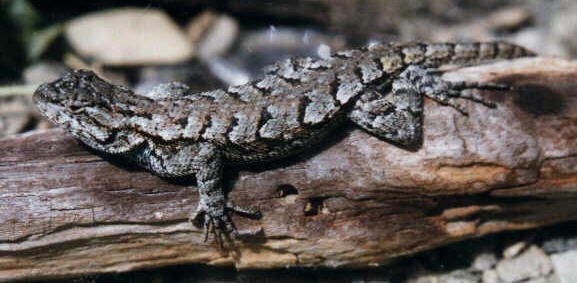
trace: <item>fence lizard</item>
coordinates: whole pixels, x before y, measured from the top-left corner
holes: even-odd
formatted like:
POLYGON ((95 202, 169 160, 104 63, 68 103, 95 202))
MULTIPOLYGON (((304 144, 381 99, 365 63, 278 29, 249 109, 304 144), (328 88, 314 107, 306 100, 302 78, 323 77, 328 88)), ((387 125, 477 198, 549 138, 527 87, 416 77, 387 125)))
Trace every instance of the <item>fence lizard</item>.
POLYGON ((347 120, 377 137, 403 147, 418 148, 422 141, 423 97, 427 97, 441 104, 450 106, 465 114, 464 108, 458 102, 458 98, 469 100, 490 106, 494 105, 466 89, 503 89, 501 85, 483 82, 451 82, 443 80, 434 70, 444 64, 472 64, 490 60, 532 56, 532 52, 518 46, 504 42, 485 42, 481 43, 419 43, 374 45, 359 49, 340 52, 327 59, 317 60, 309 58, 289 59, 266 68, 262 79, 221 90, 193 94, 185 85, 178 83, 161 84, 146 95, 139 95, 124 87, 111 85, 87 70, 72 71, 57 81, 40 86, 34 96, 35 103, 42 114, 90 147, 105 153, 123 156, 157 175, 166 177, 195 176, 201 200, 190 219, 195 225, 204 227, 206 238, 211 232, 219 242, 238 233, 229 216, 230 211, 254 215, 259 212, 243 209, 228 202, 222 187, 223 166, 270 161, 296 154, 321 141, 333 130, 347 120))

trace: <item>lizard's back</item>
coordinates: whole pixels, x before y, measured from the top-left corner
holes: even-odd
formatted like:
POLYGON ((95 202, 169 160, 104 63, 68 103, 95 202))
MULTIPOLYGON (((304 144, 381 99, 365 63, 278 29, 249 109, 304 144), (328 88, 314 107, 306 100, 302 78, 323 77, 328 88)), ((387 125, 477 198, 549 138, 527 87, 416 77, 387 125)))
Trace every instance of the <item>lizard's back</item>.
MULTIPOLYGON (((135 114, 126 117, 126 126, 144 134, 157 142, 171 142, 191 143, 201 141, 207 141, 215 144, 222 148, 225 155, 231 162, 251 162, 281 157, 312 143, 312 139, 320 139, 344 118, 341 112, 342 105, 337 100, 339 73, 349 74, 352 70, 345 70, 348 65, 338 58, 328 61, 309 59, 290 59, 270 67, 263 79, 252 83, 231 87, 227 89, 158 99, 134 108, 135 114), (139 112, 147 113, 146 117, 136 114, 139 112), (335 69, 335 65, 340 65, 340 69, 335 69)), ((363 87, 359 84, 359 90, 363 87)))
MULTIPOLYGON (((151 135, 160 135, 161 140, 187 142, 208 141, 219 145, 229 160, 239 162, 258 161, 281 157, 293 153, 320 140, 345 118, 345 111, 358 95, 367 89, 386 86, 399 73, 409 65, 420 65, 435 67, 448 63, 467 64, 500 58, 512 58, 530 55, 529 51, 517 46, 501 42, 487 43, 455 44, 448 43, 434 44, 402 44, 377 45, 366 48, 338 53, 328 60, 298 59, 289 59, 269 67, 263 79, 226 89, 160 100, 148 112, 157 114, 162 119, 155 119, 154 128, 145 131, 151 135)), ((131 122, 138 127, 138 121, 131 122)))

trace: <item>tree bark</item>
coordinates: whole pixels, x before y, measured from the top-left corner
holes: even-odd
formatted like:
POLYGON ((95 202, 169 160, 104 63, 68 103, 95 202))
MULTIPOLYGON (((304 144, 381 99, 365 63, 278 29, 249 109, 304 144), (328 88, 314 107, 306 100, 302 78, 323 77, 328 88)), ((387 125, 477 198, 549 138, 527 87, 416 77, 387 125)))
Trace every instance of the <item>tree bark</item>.
POLYGON ((506 230, 524 229, 577 219, 577 63, 556 59, 531 58, 461 69, 446 74, 446 78, 507 83, 514 88, 507 92, 484 91, 480 94, 497 104, 496 109, 463 100, 468 116, 429 100, 425 100, 424 144, 419 150, 409 151, 387 143, 351 126, 341 128, 324 144, 300 156, 277 163, 247 168, 227 168, 226 176, 230 199, 237 205, 256 208, 262 212, 263 218, 256 220, 232 216, 240 230, 264 229, 262 234, 235 242, 237 251, 224 255, 209 241, 203 242, 204 233, 187 222, 188 214, 194 210, 198 197, 186 180, 172 181, 159 178, 117 159, 97 155, 58 129, 37 132, 1 139, 0 172, 0 281, 62 278, 69 276, 121 271, 181 263, 202 263, 212 265, 235 265, 239 268, 270 268, 290 266, 367 267, 383 265, 396 258, 460 240, 506 230))

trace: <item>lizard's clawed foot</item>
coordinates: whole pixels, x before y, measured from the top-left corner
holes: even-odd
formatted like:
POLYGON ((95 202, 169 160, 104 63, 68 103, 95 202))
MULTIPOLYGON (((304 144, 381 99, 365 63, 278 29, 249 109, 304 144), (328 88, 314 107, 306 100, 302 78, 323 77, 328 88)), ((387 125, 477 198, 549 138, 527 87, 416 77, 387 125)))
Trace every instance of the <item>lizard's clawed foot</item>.
POLYGON ((469 115, 457 99, 464 99, 479 103, 491 108, 497 107, 494 103, 489 101, 478 93, 471 90, 486 90, 503 91, 511 89, 508 85, 490 82, 447 81, 443 79, 436 69, 430 69, 419 66, 410 66, 400 75, 400 79, 411 83, 412 86, 416 87, 418 91, 431 99, 441 104, 450 106, 464 115, 469 115))
POLYGON ((227 243, 231 246, 234 246, 233 240, 241 238, 249 235, 253 236, 262 233, 262 229, 255 231, 239 231, 230 218, 229 213, 232 212, 251 218, 260 218, 261 216, 260 212, 235 206, 229 202, 223 207, 212 207, 201 202, 196 210, 189 219, 196 227, 204 227, 204 241, 208 241, 209 234, 213 234, 215 242, 222 251, 225 247, 225 243, 227 243))

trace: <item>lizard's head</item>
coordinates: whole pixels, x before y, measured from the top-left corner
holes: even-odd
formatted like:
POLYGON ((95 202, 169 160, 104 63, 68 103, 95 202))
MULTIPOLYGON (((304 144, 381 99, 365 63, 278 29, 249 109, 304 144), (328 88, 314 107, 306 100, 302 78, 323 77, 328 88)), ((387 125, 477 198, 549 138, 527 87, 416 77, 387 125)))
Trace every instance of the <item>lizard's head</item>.
POLYGON ((144 141, 141 136, 130 132, 121 130, 120 127, 123 123, 122 114, 113 111, 114 107, 112 101, 113 97, 120 97, 127 96, 132 93, 125 87, 113 85, 101 79, 91 71, 77 70, 67 74, 60 79, 53 82, 41 85, 34 94, 34 101, 39 111, 51 121, 66 130, 86 144, 97 150, 112 154, 123 153, 135 149, 144 141))
POLYGON ((107 83, 103 81, 91 71, 83 70, 76 70, 69 73, 54 82, 42 84, 34 93, 34 101, 41 112, 51 120, 59 124, 57 116, 79 113, 90 107, 105 103, 107 99, 107 83))
POLYGON ((77 70, 69 73, 54 82, 42 84, 35 92, 33 99, 38 110, 51 121, 61 127, 67 130, 76 137, 89 144, 89 140, 101 140, 106 139, 109 135, 110 123, 113 123, 112 114, 109 107, 112 89, 112 85, 99 78, 93 72, 84 70, 77 70))

